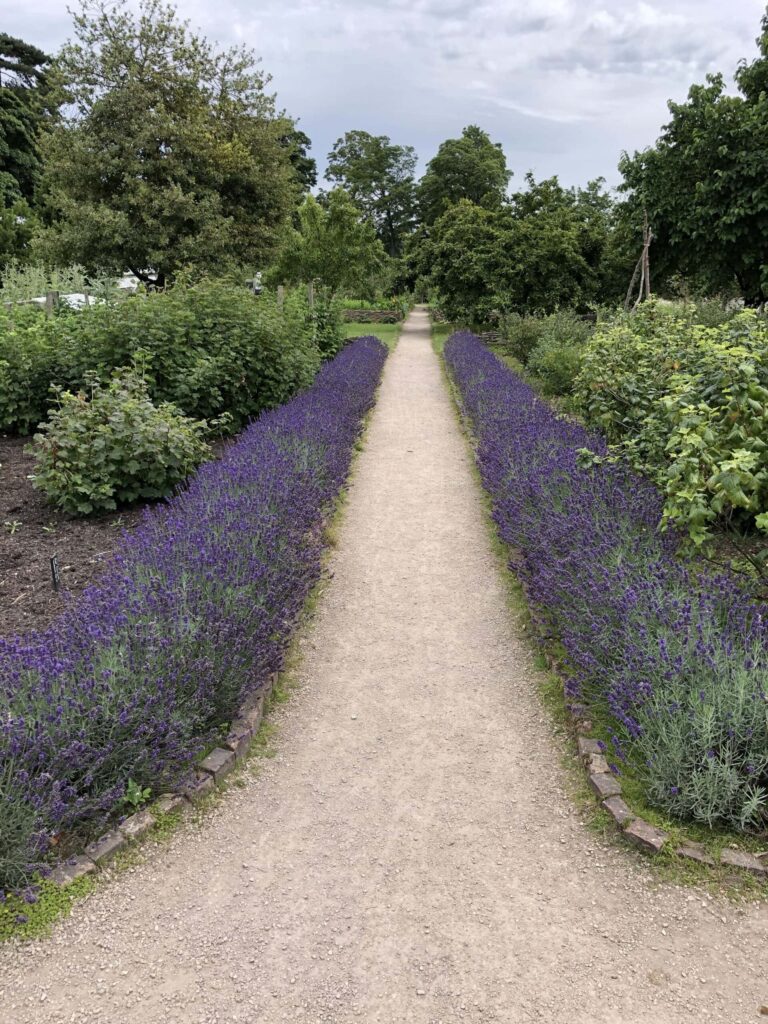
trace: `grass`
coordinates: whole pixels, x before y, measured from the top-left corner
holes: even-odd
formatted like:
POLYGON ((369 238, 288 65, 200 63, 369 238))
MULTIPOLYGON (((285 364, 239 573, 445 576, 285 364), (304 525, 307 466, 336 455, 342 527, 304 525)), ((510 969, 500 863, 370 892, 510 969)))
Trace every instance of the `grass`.
POLYGON ((392 324, 376 324, 352 322, 344 324, 345 336, 350 339, 361 336, 374 336, 380 339, 387 347, 391 351, 395 348, 402 328, 402 323, 392 324))
MULTIPOLYGON (((561 661, 565 651, 556 640, 543 640, 537 634, 525 589, 509 567, 511 549, 499 536, 491 516, 492 502, 483 485, 473 457, 472 470, 485 511, 486 528, 504 582, 507 604, 514 625, 526 639, 534 668, 539 698, 549 714, 553 734, 563 742, 560 762, 565 772, 569 796, 584 815, 587 826, 601 838, 616 843, 620 834, 613 820, 597 801, 589 786, 586 773, 579 758, 576 741, 565 699, 562 676, 547 667, 547 655, 561 661)), ((674 855, 674 849, 685 842, 700 842, 717 863, 721 849, 734 846, 752 852, 764 849, 765 843, 728 830, 712 830, 700 825, 669 818, 646 802, 641 780, 630 769, 622 768, 622 796, 633 812, 669 834, 669 841, 662 855, 647 858, 622 842, 625 851, 651 868, 658 879, 678 884, 695 884, 735 900, 768 899, 768 884, 748 874, 719 866, 711 867, 684 860, 674 855)), ((461 416, 457 391, 443 362, 443 372, 453 398, 457 419, 470 448, 475 445, 471 429, 461 416)), ((433 349, 441 356, 446 341, 458 327, 448 324, 437 324, 432 327, 433 349)), ((610 736, 610 722, 591 710, 594 737, 607 741, 610 736)), ((505 358, 502 351, 493 350, 516 371, 519 364, 511 357, 505 358)))

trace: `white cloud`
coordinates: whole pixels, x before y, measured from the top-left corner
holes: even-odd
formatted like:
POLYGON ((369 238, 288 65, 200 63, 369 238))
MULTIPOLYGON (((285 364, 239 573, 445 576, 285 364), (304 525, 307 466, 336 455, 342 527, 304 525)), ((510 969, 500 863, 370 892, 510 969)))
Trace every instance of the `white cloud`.
MULTIPOLYGON (((336 137, 352 127, 389 134, 395 141, 413 144, 426 161, 443 138, 457 134, 466 123, 481 123, 501 142, 518 177, 529 167, 539 176, 557 173, 569 184, 602 174, 614 181, 619 151, 651 144, 667 115, 666 99, 683 99, 690 84, 714 69, 731 74, 740 58, 753 56, 765 0, 742 0, 729 6, 714 0, 447 0, 263 0, 256 6, 247 0, 178 0, 181 13, 220 43, 243 42, 257 50, 271 74, 280 105, 299 118, 315 144, 314 154, 321 163, 336 137)), ((59 0, 30 0, 4 15, 3 30, 54 50, 68 34, 69 18, 59 0)))

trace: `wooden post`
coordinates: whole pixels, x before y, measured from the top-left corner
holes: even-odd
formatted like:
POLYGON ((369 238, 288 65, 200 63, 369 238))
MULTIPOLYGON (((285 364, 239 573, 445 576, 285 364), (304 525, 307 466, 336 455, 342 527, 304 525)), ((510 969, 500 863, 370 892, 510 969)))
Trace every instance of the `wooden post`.
POLYGON ((285 285, 278 285, 277 290, 277 306, 278 310, 282 311, 284 306, 285 292, 285 285))
POLYGON ((90 295, 89 291, 86 287, 84 290, 84 304, 86 307, 90 306, 90 295))
POLYGON ((46 292, 45 309, 46 317, 50 318, 52 316, 59 297, 59 292, 51 290, 46 292))

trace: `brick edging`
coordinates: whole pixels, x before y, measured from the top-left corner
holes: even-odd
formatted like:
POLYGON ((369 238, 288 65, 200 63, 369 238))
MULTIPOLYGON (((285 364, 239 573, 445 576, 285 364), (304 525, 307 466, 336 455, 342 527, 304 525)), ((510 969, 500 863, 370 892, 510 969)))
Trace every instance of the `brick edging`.
MULTIPOLYGON (((266 683, 246 699, 231 723, 225 739, 196 764, 190 781, 178 791, 163 794, 154 801, 161 813, 190 810, 193 804, 221 784, 234 767, 245 758, 264 718, 265 705, 277 681, 278 673, 270 673, 266 683)), ((149 809, 142 809, 129 816, 113 829, 88 845, 81 854, 71 857, 53 868, 47 879, 62 887, 66 887, 80 877, 93 874, 106 866, 117 853, 127 848, 129 844, 141 838, 153 828, 157 820, 149 809)))
MULTIPOLYGON (((579 757, 587 772, 589 784, 601 804, 626 839, 647 853, 657 855, 663 851, 672 853, 683 860, 714 867, 717 863, 702 844, 694 841, 685 841, 672 849, 668 833, 635 814, 622 797, 622 789, 620 779, 611 771, 598 740, 592 735, 593 729, 588 710, 584 705, 571 702, 563 686, 566 708, 576 735, 579 757)), ((727 847, 720 852, 719 866, 744 870, 761 879, 768 880, 768 854, 760 857, 746 851, 727 847)), ((560 667, 552 654, 544 654, 549 670, 557 672, 560 667)))

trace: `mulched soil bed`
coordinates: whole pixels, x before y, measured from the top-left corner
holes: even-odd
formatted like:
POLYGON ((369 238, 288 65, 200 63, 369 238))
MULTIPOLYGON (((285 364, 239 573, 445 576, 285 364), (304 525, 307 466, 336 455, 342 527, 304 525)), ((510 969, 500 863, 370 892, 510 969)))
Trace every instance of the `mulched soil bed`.
POLYGON ((28 476, 34 471, 34 460, 24 449, 31 439, 0 436, 0 635, 11 635, 45 627, 62 611, 68 596, 79 592, 99 576, 104 560, 116 547, 123 528, 131 528, 140 518, 141 507, 134 506, 127 510, 76 520, 50 507, 40 493, 34 490, 28 476), (62 577, 58 594, 53 589, 50 560, 56 554, 62 577))

